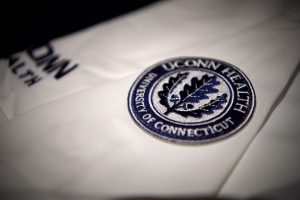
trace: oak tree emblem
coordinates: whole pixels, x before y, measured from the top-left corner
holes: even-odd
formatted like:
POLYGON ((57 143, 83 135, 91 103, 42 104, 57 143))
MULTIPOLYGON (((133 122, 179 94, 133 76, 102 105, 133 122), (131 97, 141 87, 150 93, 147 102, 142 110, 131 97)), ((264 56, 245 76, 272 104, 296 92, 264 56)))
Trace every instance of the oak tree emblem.
POLYGON ((209 94, 217 93, 220 91, 216 88, 220 83, 215 75, 203 75, 200 80, 198 77, 193 77, 190 81, 190 83, 186 83, 183 87, 183 89, 176 94, 174 92, 175 88, 185 80, 190 73, 186 72, 184 73, 178 73, 175 77, 170 77, 167 83, 163 84, 162 90, 157 93, 160 99, 159 103, 167 108, 164 114, 167 115, 170 113, 176 113, 184 117, 195 117, 200 118, 206 114, 212 114, 216 110, 222 109, 224 104, 227 102, 227 94, 225 93, 219 95, 203 105, 197 106, 199 102, 205 99, 210 99, 209 94))

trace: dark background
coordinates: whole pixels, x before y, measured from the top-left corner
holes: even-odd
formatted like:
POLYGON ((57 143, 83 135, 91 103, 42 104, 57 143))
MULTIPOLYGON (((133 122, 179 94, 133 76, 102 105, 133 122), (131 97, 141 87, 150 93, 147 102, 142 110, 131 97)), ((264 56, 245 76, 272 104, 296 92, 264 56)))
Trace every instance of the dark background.
POLYGON ((137 9, 155 2, 155 0, 132 0, 80 1, 74 1, 70 2, 51 0, 53 1, 41 1, 33 3, 15 1, 11 3, 1 3, 0 20, 0 57, 6 57, 13 53, 23 50, 33 45, 43 44, 44 43, 59 36, 66 35, 75 31, 118 16, 137 9))

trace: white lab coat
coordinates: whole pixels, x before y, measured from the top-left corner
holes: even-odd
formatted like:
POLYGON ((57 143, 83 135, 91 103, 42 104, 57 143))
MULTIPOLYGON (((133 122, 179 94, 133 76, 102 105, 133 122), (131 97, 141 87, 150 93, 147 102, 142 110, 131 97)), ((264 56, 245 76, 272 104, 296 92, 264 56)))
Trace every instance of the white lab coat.
MULTIPOLYGON (((22 195, 29 199, 99 199, 151 196, 151 197, 198 196, 231 196, 251 197, 265 193, 264 191, 283 186, 295 177, 295 181, 299 181, 299 172, 290 171, 287 180, 281 182, 281 178, 267 180, 270 175, 261 172, 269 164, 276 169, 277 157, 269 157, 270 161, 264 160, 267 164, 262 166, 253 164, 253 160, 262 159, 264 153, 269 153, 274 148, 279 151, 273 142, 286 146, 291 142, 293 146, 282 150, 289 152, 293 147, 295 151, 292 158, 283 161, 290 162, 299 166, 299 150, 295 147, 300 142, 296 129, 299 106, 290 99, 300 98, 294 93, 297 88, 293 80, 298 70, 300 46, 300 25, 297 4, 283 1, 163 1, 134 12, 64 37, 53 40, 49 44, 60 58, 69 60, 69 66, 78 66, 58 80, 55 78, 57 71, 47 73, 44 65, 39 66, 29 55, 29 51, 13 54, 19 59, 13 64, 6 59, 0 61, 0 192, 6 197, 19 199, 22 195), (223 60, 237 66, 247 75, 253 85, 257 100, 256 110, 248 125, 233 136, 215 143, 189 146, 168 143, 150 136, 136 125, 131 118, 127 108, 127 98, 130 87, 134 81, 145 68, 163 59, 180 56, 203 56, 223 60), (29 87, 22 75, 30 69, 35 75, 43 78, 29 87), (288 98, 280 95, 292 86, 296 87, 288 98), (287 127, 288 136, 279 128, 287 127), (18 64, 25 63, 23 67, 13 70, 18 64), (265 182, 259 181, 266 174, 265 182), (290 109, 295 111, 295 114, 287 111, 290 109), (283 137, 274 141, 274 137, 283 137), (271 133, 276 130, 276 135, 271 133)), ((41 55, 48 50, 43 47, 34 50, 36 56, 41 55)), ((292 167, 285 169, 297 169, 292 167)))

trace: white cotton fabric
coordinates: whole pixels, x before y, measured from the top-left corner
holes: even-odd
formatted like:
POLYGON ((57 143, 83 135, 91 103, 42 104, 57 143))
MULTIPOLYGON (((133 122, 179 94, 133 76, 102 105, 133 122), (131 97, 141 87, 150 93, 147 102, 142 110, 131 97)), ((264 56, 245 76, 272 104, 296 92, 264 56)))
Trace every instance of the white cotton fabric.
MULTIPOLYGON (((233 196, 236 198, 249 198, 257 197, 271 199, 300 199, 300 194, 299 190, 300 186, 300 174, 299 170, 300 166, 300 150, 299 146, 300 140, 298 125, 300 116, 300 96, 299 92, 300 80, 299 71, 296 79, 282 101, 272 114, 264 127, 259 133, 239 163, 222 189, 219 195, 222 196, 233 196)), ((285 95, 286 91, 282 94, 285 95)))
MULTIPOLYGON (((24 194, 30 199, 106 199, 120 197, 150 196, 154 197, 177 196, 214 196, 218 194, 239 162, 254 139, 264 131, 264 123, 272 113, 274 104, 297 69, 300 49, 300 25, 296 11, 296 4, 284 1, 217 1, 169 1, 159 2, 140 10, 107 22, 50 42, 57 53, 79 64, 78 68, 60 81, 49 78, 34 86, 28 87, 15 77, 7 66, 8 60, 0 60, 0 106, 3 113, 0 118, 0 191, 7 197, 17 198, 24 194), (151 65, 164 59, 177 56, 201 56, 214 58, 226 61, 240 68, 249 78, 253 85, 257 100, 256 110, 248 125, 233 136, 219 142, 203 145, 186 146, 166 142, 150 136, 134 123, 129 114, 127 106, 127 97, 130 87, 141 72, 151 65)), ((16 53, 34 67, 26 53, 16 53)), ((234 194, 237 190, 229 190, 234 194)))

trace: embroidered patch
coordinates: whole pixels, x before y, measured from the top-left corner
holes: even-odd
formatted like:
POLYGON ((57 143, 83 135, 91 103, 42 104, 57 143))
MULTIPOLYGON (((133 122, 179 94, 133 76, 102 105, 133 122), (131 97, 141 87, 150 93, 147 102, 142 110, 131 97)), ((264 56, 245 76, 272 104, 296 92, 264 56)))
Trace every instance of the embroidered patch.
POLYGON ((231 135, 235 133, 239 130, 248 122, 251 117, 255 107, 255 96, 253 88, 249 80, 243 72, 236 67, 232 65, 222 61, 214 59, 197 57, 182 57, 165 60, 152 66, 140 75, 131 88, 128 98, 128 106, 132 117, 141 127, 150 133, 161 138, 182 143, 201 143, 214 141, 231 135))

